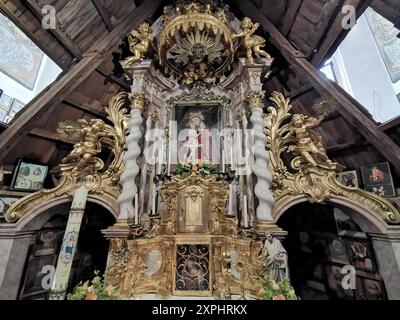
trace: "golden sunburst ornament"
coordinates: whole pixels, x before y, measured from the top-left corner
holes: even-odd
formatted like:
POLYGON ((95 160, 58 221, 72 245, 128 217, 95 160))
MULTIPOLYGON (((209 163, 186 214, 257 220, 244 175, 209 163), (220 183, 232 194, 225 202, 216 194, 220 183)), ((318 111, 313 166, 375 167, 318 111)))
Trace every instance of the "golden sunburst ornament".
POLYGON ((336 107, 336 100, 331 97, 322 97, 316 100, 315 100, 312 108, 317 115, 326 117, 327 116, 335 112, 337 108, 336 107))
POLYGON ((195 33, 191 33, 187 34, 187 37, 181 40, 181 47, 176 46, 170 52, 175 55, 174 58, 178 65, 188 65, 190 62, 195 63, 200 63, 205 61, 209 64, 216 63, 214 62, 221 63, 223 54, 224 47, 220 44, 216 42, 214 38, 210 37, 207 32, 199 32, 198 29, 195 33))
POLYGON ((63 140, 70 141, 78 141, 81 136, 81 126, 78 122, 70 120, 66 120, 58 123, 58 128, 57 126, 56 132, 60 135, 63 140))

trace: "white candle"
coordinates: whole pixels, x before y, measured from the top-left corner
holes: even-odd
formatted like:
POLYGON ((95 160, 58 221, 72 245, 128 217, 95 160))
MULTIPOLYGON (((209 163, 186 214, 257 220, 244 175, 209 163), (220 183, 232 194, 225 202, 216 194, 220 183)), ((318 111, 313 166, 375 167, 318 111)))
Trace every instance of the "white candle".
POLYGON ((222 168, 222 172, 225 173, 225 150, 223 150, 222 155, 222 159, 221 164, 222 168))
POLYGON ((156 162, 155 167, 155 171, 156 175, 159 175, 161 172, 161 162, 157 161, 156 162))
POLYGON ((233 199, 233 189, 232 184, 230 185, 229 194, 228 211, 228 216, 232 216, 233 199))
POLYGON ((138 225, 139 223, 138 207, 138 193, 136 193, 135 196, 135 225, 138 225))
POLYGON ((244 195, 243 198, 243 213, 244 223, 244 227, 247 228, 249 227, 248 215, 247 208, 247 195, 244 195))
POLYGON ((153 185, 153 189, 152 204, 152 214, 155 215, 156 215, 156 196, 157 192, 156 187, 157 186, 153 185))
POLYGON ((172 156, 171 151, 171 143, 169 143, 168 150, 168 160, 167 171, 167 175, 169 176, 171 172, 171 160, 172 156))

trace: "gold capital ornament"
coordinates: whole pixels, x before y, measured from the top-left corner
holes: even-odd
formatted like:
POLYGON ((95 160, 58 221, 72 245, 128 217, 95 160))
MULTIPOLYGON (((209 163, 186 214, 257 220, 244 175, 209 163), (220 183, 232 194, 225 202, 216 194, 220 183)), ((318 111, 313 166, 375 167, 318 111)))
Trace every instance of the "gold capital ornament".
POLYGON ((264 98, 265 96, 263 91, 257 91, 254 90, 250 91, 247 97, 247 102, 250 109, 257 108, 263 108, 264 106, 264 98))
POLYGON ((133 109, 144 110, 144 109, 148 104, 148 100, 146 94, 143 92, 134 92, 129 95, 129 99, 131 103, 131 108, 133 109))

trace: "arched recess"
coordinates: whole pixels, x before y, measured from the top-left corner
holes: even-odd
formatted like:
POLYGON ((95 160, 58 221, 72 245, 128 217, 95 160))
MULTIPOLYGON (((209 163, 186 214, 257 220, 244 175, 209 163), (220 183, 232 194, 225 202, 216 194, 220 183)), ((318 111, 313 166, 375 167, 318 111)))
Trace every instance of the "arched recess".
POLYGON ((372 240, 372 236, 379 234, 383 235, 391 232, 391 226, 375 213, 358 203, 346 198, 338 196, 332 196, 323 204, 312 203, 306 195, 299 195, 286 198, 284 203, 278 201, 273 216, 275 223, 289 233, 283 242, 288 254, 291 279, 297 293, 304 299, 328 299, 365 300, 386 299, 388 295, 386 289, 388 284, 383 276, 380 259, 372 240), (354 290, 344 290, 341 286, 344 267, 354 267, 354 290), (350 221, 354 226, 350 229, 342 229, 337 218, 338 210, 350 219, 341 221, 350 221), (362 246, 365 250, 365 259, 359 260, 366 264, 362 269, 354 258, 356 250, 362 246), (367 290, 367 286, 375 286, 379 288, 379 295, 370 294, 367 290))
MULTIPOLYGON (((52 215, 51 208, 53 208, 65 204, 73 202, 70 197, 64 194, 64 196, 52 199, 45 204, 37 207, 33 209, 27 214, 17 221, 15 227, 17 231, 35 230, 41 227, 46 221, 50 219, 52 215)), ((101 206, 106 210, 110 212, 114 218, 117 218, 119 213, 119 209, 118 205, 115 200, 108 198, 107 199, 101 196, 90 194, 88 197, 88 202, 92 202, 101 206)))
MULTIPOLYGON (((29 254, 29 249, 36 237, 38 231, 54 216, 61 212, 68 213, 70 208, 72 199, 67 195, 57 197, 45 201, 33 208, 18 220, 14 223, 7 224, 3 231, 4 244, 8 244, 8 254, 3 256, 0 262, 4 263, 3 273, 0 277, 0 299, 8 299, 13 300, 17 299, 20 286, 23 281, 22 277, 26 266, 27 257, 29 254)), ((103 208, 106 215, 109 214, 114 220, 118 215, 119 210, 116 201, 112 198, 94 194, 88 195, 88 206, 93 204, 103 208)))
MULTIPOLYGON (((364 232, 369 233, 375 233, 384 234, 388 232, 389 225, 380 217, 379 217, 373 212, 359 203, 347 198, 342 197, 338 196, 332 196, 325 203, 331 203, 341 207, 349 209, 348 213, 351 217, 360 227, 364 232)), ((272 215, 275 223, 277 223, 280 217, 288 210, 294 206, 298 204, 306 202, 310 202, 310 198, 305 195, 300 195, 296 196, 290 197, 278 200, 274 208, 272 215)))

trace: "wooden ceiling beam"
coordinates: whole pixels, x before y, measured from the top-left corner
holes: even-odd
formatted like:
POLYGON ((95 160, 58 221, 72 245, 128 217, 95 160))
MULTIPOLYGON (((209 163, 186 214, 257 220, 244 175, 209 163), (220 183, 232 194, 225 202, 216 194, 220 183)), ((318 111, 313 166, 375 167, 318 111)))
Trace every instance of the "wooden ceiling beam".
MULTIPOLYGON (((57 23, 55 29, 48 29, 49 33, 51 33, 56 40, 69 52, 77 59, 82 59, 82 54, 81 50, 76 43, 74 43, 70 37, 64 32, 59 28, 57 23)), ((41 24, 43 17, 42 11, 39 5, 33 0, 23 0, 22 2, 26 7, 27 9, 31 11, 34 16, 38 19, 41 24)))
POLYGON ((290 92, 288 94, 286 97, 289 99, 294 100, 307 93, 314 89, 312 85, 308 83, 309 84, 304 85, 298 89, 290 92))
POLYGON ((350 100, 343 90, 336 86, 320 72, 303 56, 298 54, 298 52, 294 47, 280 32, 254 5, 249 2, 244 2, 241 0, 231 0, 244 15, 248 16, 261 24, 265 31, 270 34, 270 40, 281 52, 290 64, 297 69, 299 73, 308 79, 308 80, 320 94, 325 95, 327 94, 332 97, 337 101, 337 109, 348 123, 354 128, 389 161, 397 168, 400 168, 400 147, 386 134, 382 132, 374 121, 369 117, 355 104, 350 100))
POLYGON ((303 2, 303 0, 293 0, 290 5, 282 21, 283 21, 284 24, 282 26, 281 31, 283 35, 288 36, 293 25, 296 19, 296 17, 298 13, 303 2))
POLYGON ((78 110, 82 111, 96 117, 103 119, 107 119, 107 113, 103 111, 93 107, 87 104, 82 104, 72 99, 68 98, 67 98, 63 100, 63 103, 78 110))
POLYGON ((114 27, 111 21, 111 20, 110 16, 105 8, 102 3, 98 0, 91 0, 92 3, 96 9, 101 18, 105 25, 108 31, 110 32, 112 31, 114 27))
POLYGON ((131 86, 127 83, 121 79, 115 76, 108 70, 103 66, 100 66, 95 70, 107 79, 112 82, 116 84, 125 90, 129 91, 131 90, 131 86))
POLYGON ((146 18, 153 15, 159 7, 161 0, 153 0, 144 2, 130 13, 113 31, 97 41, 88 51, 82 59, 70 69, 68 73, 61 77, 46 90, 39 95, 33 102, 27 104, 20 114, 5 131, 1 134, 0 143, 0 162, 4 159, 11 148, 20 142, 22 137, 29 133, 34 125, 33 121, 51 108, 56 108, 65 99, 103 63, 105 59, 110 57, 112 53, 118 46, 123 36, 127 34, 133 29, 137 28, 146 18))
POLYGON ((33 128, 29 133, 29 135, 53 142, 59 142, 67 144, 74 144, 73 142, 69 141, 67 141, 61 138, 60 135, 55 132, 50 131, 45 129, 39 128, 33 128))

